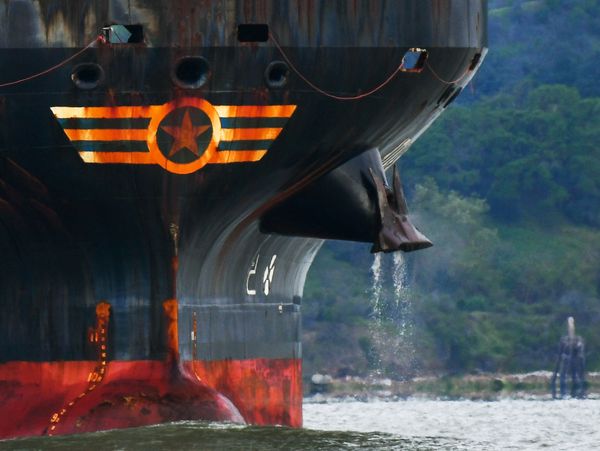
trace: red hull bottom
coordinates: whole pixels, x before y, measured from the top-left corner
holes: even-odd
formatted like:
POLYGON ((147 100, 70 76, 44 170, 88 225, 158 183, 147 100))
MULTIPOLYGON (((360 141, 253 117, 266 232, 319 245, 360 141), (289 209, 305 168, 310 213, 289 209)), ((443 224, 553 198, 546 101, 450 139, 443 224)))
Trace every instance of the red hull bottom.
POLYGON ((191 420, 224 421, 262 425, 277 424, 298 427, 302 425, 302 402, 301 359, 253 359, 251 360, 188 361, 179 366, 159 361, 112 361, 101 367, 90 361, 46 362, 11 362, 0 365, 0 438, 40 435, 60 435, 148 425, 172 421, 191 420))

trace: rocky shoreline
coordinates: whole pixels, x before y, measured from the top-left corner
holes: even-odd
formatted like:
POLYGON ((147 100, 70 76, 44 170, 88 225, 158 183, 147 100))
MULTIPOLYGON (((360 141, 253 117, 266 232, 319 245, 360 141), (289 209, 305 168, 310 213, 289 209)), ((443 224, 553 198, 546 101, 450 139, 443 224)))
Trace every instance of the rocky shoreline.
MULTIPOLYGON (((393 380, 388 378, 348 376, 341 378, 333 378, 327 375, 316 374, 311 377, 311 381, 305 387, 305 402, 326 402, 346 400, 366 401, 375 399, 386 400, 396 400, 412 398, 420 398, 458 400, 474 400, 491 401, 503 399, 552 399, 550 386, 552 374, 549 370, 520 374, 485 374, 454 376, 435 376, 417 377, 407 380, 393 380)), ((600 373, 587 373, 587 398, 600 398, 600 373)))

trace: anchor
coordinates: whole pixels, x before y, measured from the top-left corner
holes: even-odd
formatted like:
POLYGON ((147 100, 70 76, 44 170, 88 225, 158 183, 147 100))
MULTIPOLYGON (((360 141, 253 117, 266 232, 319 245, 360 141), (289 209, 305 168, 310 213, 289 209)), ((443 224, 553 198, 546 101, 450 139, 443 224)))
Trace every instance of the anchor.
POLYGON ((386 186, 383 180, 375 175, 374 171, 370 167, 369 171, 377 192, 377 205, 381 227, 377 237, 371 249, 371 253, 384 252, 393 252, 399 250, 410 252, 430 247, 434 244, 412 224, 408 218, 408 208, 404 195, 398 169, 394 165, 393 178, 393 190, 386 186))

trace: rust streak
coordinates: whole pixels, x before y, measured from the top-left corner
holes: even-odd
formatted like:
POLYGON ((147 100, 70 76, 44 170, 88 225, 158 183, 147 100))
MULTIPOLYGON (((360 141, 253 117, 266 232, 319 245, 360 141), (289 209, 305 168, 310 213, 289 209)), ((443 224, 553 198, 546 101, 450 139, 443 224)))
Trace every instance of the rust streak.
POLYGON ((99 341, 102 345, 98 348, 101 357, 93 371, 89 375, 87 380, 88 386, 85 391, 79 394, 76 398, 71 401, 59 411, 54 413, 50 419, 49 429, 47 429, 47 434, 50 436, 54 435, 54 431, 56 430, 56 426, 68 412, 70 408, 74 406, 76 402, 81 399, 94 390, 103 379, 107 364, 106 358, 106 332, 110 316, 110 311, 111 307, 109 303, 105 302, 99 302, 96 307, 96 324, 94 333, 90 335, 97 338, 91 341, 96 343, 99 341))
POLYGON ((179 359, 178 325, 178 301, 175 299, 170 299, 163 302, 163 309, 167 322, 167 347, 170 359, 176 363, 179 359))

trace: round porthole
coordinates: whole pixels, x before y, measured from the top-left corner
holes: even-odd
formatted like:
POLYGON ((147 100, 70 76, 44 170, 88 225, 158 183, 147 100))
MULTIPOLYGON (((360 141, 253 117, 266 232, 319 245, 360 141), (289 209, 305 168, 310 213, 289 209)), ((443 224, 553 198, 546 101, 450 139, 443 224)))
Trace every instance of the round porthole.
POLYGON ((272 61, 268 66, 265 71, 265 81, 267 85, 271 88, 280 88, 286 85, 288 81, 289 77, 289 67, 285 62, 281 61, 272 61))
POLYGON ((104 71, 100 65, 93 63, 84 63, 76 66, 71 74, 71 81, 80 89, 88 90, 96 88, 104 79, 104 71))
POLYGON ((210 66, 207 60, 202 57, 182 57, 176 64, 172 74, 172 78, 176 85, 182 88, 189 89, 197 89, 204 85, 207 81, 210 75, 210 66))

